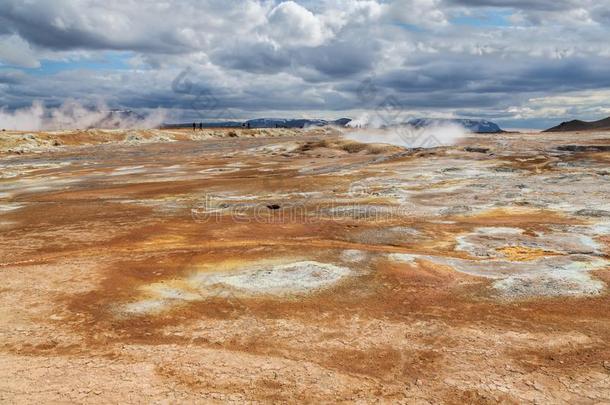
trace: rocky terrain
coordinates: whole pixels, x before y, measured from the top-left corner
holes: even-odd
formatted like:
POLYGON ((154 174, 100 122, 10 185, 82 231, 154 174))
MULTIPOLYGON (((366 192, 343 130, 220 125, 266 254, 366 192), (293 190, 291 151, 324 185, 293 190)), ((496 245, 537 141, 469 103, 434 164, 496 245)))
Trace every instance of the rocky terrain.
POLYGON ((383 144, 363 144, 344 138, 338 130, 319 128, 310 130, 252 129, 105 131, 95 130, 46 133, 3 132, 0 138, 0 403, 228 402, 543 403, 605 403, 610 401, 610 172, 610 132, 470 135, 453 146, 409 149, 383 144))

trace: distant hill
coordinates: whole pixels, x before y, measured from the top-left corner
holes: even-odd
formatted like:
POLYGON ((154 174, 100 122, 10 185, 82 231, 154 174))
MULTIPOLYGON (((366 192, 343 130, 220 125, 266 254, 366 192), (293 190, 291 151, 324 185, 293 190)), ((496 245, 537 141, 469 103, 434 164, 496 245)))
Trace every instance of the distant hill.
MULTIPOLYGON (((240 121, 218 121, 216 122, 203 122, 203 126, 207 128, 228 128, 241 127, 244 123, 240 121)), ((193 122, 188 123, 166 124, 162 124, 161 128, 165 129, 180 128, 192 128, 193 122)), ((198 127, 199 122, 195 123, 198 127)))
POLYGON ((490 121, 484 120, 462 119, 440 119, 420 118, 408 120, 407 124, 418 128, 442 124, 457 124, 462 126, 468 130, 475 133, 499 133, 504 132, 498 125, 490 121))
POLYGON ((596 121, 590 122, 579 120, 575 120, 564 122, 554 127, 548 129, 542 132, 557 132, 580 131, 609 130, 610 130, 610 117, 604 119, 596 121))
POLYGON ((246 121, 245 124, 250 124, 250 128, 273 128, 277 127, 284 128, 303 128, 315 126, 322 126, 331 125, 344 126, 352 120, 348 118, 342 118, 337 120, 331 121, 320 119, 292 119, 270 118, 259 118, 246 121))

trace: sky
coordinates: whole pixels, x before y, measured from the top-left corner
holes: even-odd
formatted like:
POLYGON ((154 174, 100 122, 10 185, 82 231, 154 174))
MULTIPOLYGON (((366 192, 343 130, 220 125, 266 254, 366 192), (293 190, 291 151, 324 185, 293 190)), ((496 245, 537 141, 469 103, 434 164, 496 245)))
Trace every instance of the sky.
POLYGON ((493 120, 507 128, 545 128, 570 119, 598 119, 610 116, 610 0, 412 0, 390 1, 372 0, 236 1, 214 0, 1 0, 0 5, 0 108, 10 111, 40 102, 52 108, 69 101, 144 112, 166 109, 169 121, 214 120, 239 120, 258 117, 339 118, 377 117, 400 121, 415 117, 455 117, 493 120))

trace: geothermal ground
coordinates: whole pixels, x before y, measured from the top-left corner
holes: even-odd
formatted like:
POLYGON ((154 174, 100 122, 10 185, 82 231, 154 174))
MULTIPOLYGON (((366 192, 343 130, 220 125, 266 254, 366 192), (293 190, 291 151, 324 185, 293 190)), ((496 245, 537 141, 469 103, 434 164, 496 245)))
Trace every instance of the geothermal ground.
POLYGON ((610 133, 502 134, 469 136, 457 145, 413 150, 348 141, 334 130, 274 130, 147 131, 84 131, 44 133, 0 132, 0 402, 309 402, 362 401, 425 403, 503 402, 604 403, 610 401, 610 184, 610 133))

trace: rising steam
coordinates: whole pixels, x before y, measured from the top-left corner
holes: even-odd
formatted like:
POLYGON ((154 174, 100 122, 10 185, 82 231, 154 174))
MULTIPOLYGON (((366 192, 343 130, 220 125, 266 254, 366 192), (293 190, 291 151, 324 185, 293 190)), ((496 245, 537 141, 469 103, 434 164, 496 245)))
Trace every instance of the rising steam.
POLYGON ((450 146, 455 144, 460 140, 468 135, 469 131, 461 125, 444 121, 436 121, 432 120, 424 126, 417 126, 406 123, 401 123, 388 125, 386 120, 376 116, 370 117, 368 113, 348 123, 348 126, 354 129, 344 131, 344 136, 355 141, 366 143, 384 143, 409 148, 428 148, 440 146, 450 146))
POLYGON ((105 128, 127 129, 156 128, 162 124, 166 116, 165 110, 158 110, 146 115, 142 115, 127 111, 110 110, 104 103, 99 103, 92 108, 86 107, 75 101, 71 100, 63 103, 59 108, 46 108, 41 102, 35 101, 32 106, 8 112, 5 108, 0 109, 0 128, 12 130, 32 131, 72 129, 105 128))

